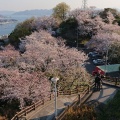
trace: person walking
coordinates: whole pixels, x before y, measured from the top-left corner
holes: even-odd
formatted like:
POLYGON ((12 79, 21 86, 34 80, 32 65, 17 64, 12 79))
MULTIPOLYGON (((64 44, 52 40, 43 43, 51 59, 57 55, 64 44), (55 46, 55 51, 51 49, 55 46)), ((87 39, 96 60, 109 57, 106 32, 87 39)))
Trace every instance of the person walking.
POLYGON ((101 82, 102 82, 100 74, 97 74, 95 78, 95 88, 97 88, 97 90, 100 90, 101 86, 101 82))

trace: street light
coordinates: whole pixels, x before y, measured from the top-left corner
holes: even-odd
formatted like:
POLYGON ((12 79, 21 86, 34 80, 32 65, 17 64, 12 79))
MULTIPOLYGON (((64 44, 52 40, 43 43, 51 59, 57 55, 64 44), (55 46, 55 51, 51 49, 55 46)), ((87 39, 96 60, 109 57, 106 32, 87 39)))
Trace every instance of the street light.
POLYGON ((57 89, 56 84, 57 86, 57 81, 60 79, 56 77, 54 78, 51 79, 51 80, 55 85, 55 119, 57 116, 57 89))

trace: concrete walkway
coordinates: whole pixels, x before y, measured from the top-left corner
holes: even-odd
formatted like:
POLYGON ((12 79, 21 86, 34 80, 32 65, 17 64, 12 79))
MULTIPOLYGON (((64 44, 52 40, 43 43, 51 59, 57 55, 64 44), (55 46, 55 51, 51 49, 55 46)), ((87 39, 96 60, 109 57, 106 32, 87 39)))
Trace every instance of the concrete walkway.
POLYGON ((112 99, 117 91, 117 89, 113 87, 105 85, 103 85, 103 88, 99 91, 95 91, 92 95, 87 102, 94 100, 98 101, 102 103, 106 103, 109 99, 112 99))
MULTIPOLYGON (((50 101, 49 101, 43 105, 39 107, 34 111, 30 112, 32 113, 27 114, 26 119, 29 120, 52 120, 54 117, 54 110, 55 112, 54 105, 55 107, 54 103, 54 99, 50 101)), ((57 111, 58 115, 61 111, 63 111, 66 106, 71 104, 72 103, 74 99, 78 97, 77 95, 71 95, 73 96, 67 95, 65 96, 61 96, 57 98, 57 109, 58 107, 57 111)))
MULTIPOLYGON (((26 119, 29 120, 52 120, 54 117, 54 100, 50 100, 52 101, 49 101, 43 105, 39 107, 34 111, 30 112, 32 113, 27 114, 26 119)), ((116 88, 105 85, 103 85, 103 89, 100 91, 95 91, 92 95, 88 100, 87 102, 95 100, 103 103, 105 103, 109 100, 108 99, 114 98, 113 97, 117 91, 117 89, 116 88)), ((62 111, 63 111, 66 106, 71 104, 72 103, 74 99, 78 97, 77 95, 68 96, 70 95, 66 96, 62 96, 58 97, 57 101, 57 105, 58 111, 57 109, 58 114, 62 111)))

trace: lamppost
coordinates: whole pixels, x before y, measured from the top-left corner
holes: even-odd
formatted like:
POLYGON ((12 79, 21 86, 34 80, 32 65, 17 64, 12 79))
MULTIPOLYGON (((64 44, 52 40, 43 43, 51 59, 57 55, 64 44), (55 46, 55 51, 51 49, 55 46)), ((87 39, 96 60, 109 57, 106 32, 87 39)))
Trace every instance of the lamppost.
POLYGON ((56 84, 57 86, 57 81, 60 79, 56 77, 54 78, 53 78, 50 80, 54 83, 55 89, 55 119, 57 116, 57 89, 56 84))

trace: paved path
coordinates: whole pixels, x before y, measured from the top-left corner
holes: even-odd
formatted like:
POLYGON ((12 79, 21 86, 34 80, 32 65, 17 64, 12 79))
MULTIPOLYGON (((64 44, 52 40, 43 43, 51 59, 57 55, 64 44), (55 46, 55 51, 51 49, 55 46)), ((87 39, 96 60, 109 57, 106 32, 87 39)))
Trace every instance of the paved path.
POLYGON ((103 85, 103 88, 99 91, 94 92, 91 97, 90 97, 88 101, 95 100, 100 101, 98 102, 106 103, 109 99, 113 98, 115 94, 117 91, 117 89, 113 87, 105 85, 103 85))
MULTIPOLYGON (((27 120, 52 120, 52 119, 54 116, 54 100, 50 100, 52 101, 48 101, 46 104, 39 107, 34 111, 30 113, 26 116, 27 120)), ((108 99, 112 98, 115 94, 117 90, 117 89, 114 88, 109 86, 104 85, 102 90, 101 91, 97 91, 93 93, 91 97, 89 98, 87 102, 94 100, 96 100, 103 103, 106 103, 108 99)), ((58 106, 57 105, 58 111, 59 114, 66 106, 66 105, 71 104, 73 100, 78 96, 76 95, 72 95, 74 96, 63 96, 59 98, 58 96, 57 102, 58 106)))
MULTIPOLYGON (((48 101, 46 104, 39 107, 34 111, 30 113, 26 116, 27 120, 52 120, 52 119, 54 116, 54 100, 50 100, 52 101, 48 101)), ((68 95, 64 96, 61 96, 57 98, 57 105, 58 111, 57 109, 58 115, 66 106, 71 104, 75 98, 79 97, 76 95, 68 96, 70 95, 66 96, 68 95)))

